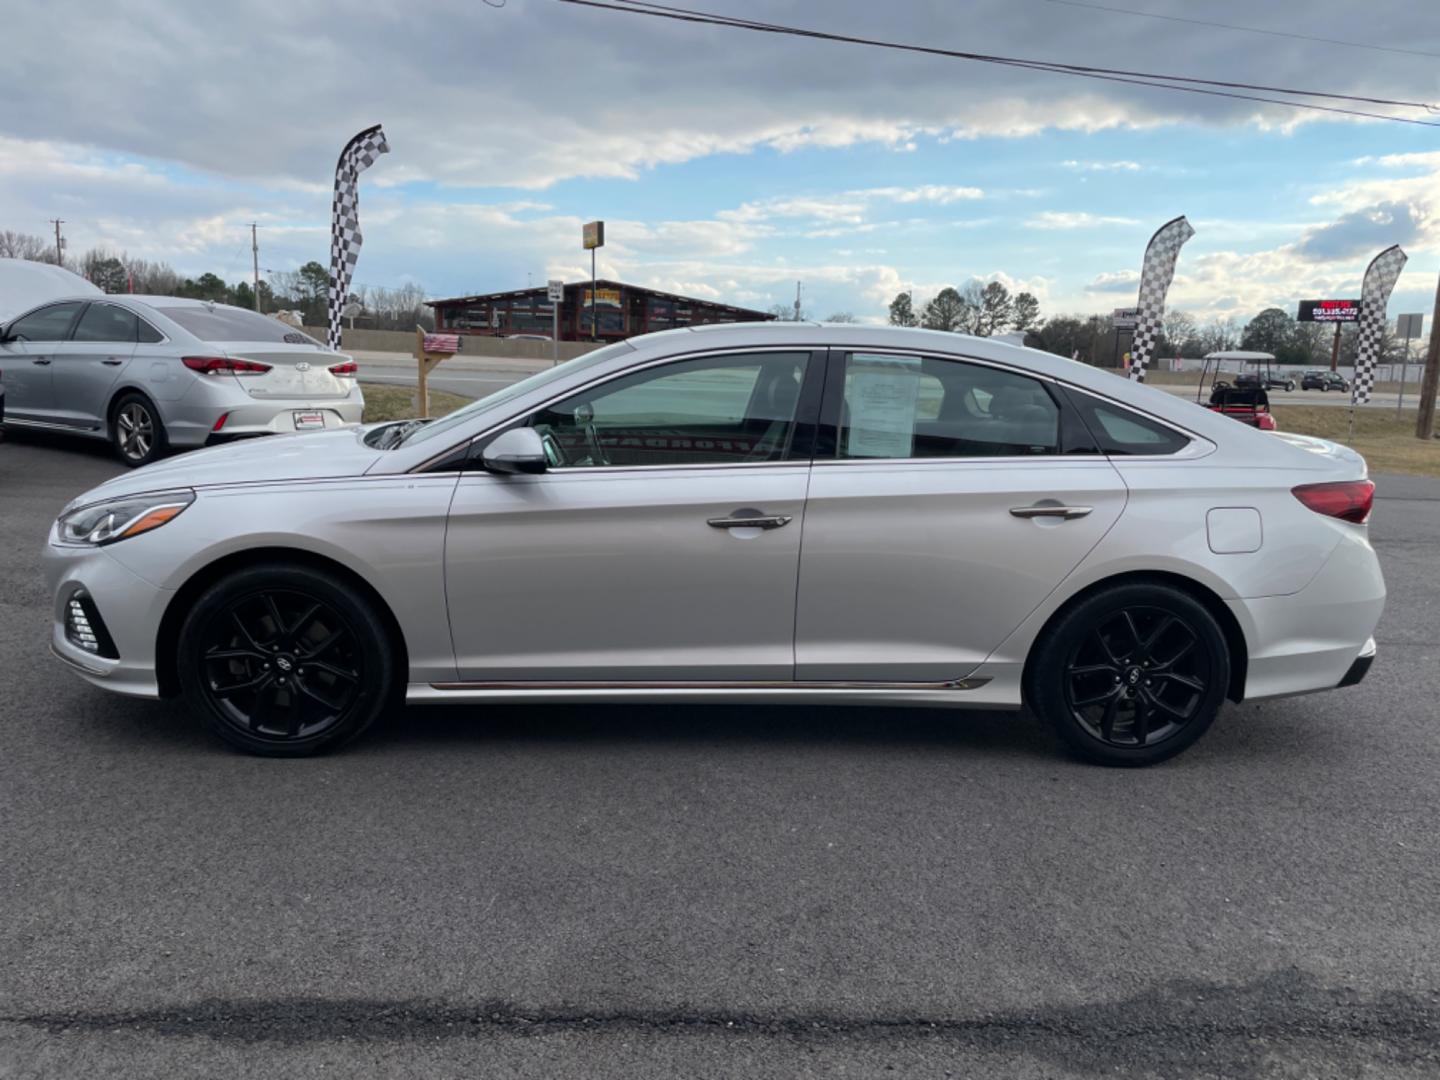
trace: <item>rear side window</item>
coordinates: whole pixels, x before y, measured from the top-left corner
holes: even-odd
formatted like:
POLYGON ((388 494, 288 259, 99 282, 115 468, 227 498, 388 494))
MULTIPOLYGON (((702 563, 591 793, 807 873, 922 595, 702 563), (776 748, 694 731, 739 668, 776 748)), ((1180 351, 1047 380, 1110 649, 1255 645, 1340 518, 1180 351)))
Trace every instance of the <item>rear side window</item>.
POLYGON ((141 343, 158 343, 164 340, 163 335, 143 319, 137 319, 138 327, 138 341, 141 343))
POLYGON ((155 309, 201 340, 209 342, 256 342, 306 344, 320 347, 320 342, 286 324, 253 311, 223 305, 207 306, 187 306, 159 307, 155 309))
POLYGON ((23 317, 12 324, 8 332, 9 339, 20 342, 50 342, 63 340, 75 315, 81 306, 80 302, 65 302, 44 307, 23 317))
POLYGON ((138 331, 138 319, 132 312, 111 304, 101 303, 91 303, 82 316, 73 334, 73 340, 77 342, 112 343, 133 343, 137 341, 138 331))
POLYGON ((1068 397, 1080 413, 1102 453, 1117 455, 1166 455, 1176 453, 1188 446, 1190 441, 1186 436, 1141 414, 1067 387, 1068 397))
POLYGON ((846 357, 838 452, 841 458, 952 458, 1053 455, 1060 451, 1060 410, 1041 382, 1017 373, 963 361, 930 357, 853 353, 846 357))

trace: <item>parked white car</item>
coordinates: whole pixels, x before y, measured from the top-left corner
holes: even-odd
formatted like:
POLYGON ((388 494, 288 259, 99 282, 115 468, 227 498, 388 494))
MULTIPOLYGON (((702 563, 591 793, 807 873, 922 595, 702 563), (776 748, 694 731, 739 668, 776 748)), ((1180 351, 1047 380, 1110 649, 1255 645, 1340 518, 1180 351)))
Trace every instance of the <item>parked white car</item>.
POLYGON ((55 524, 47 550, 55 653, 96 686, 148 698, 177 694, 233 744, 261 754, 306 754, 353 738, 395 702, 791 702, 1014 709, 1026 702, 1078 752, 1099 762, 1149 763, 1180 752, 1208 728, 1222 703, 1325 690, 1358 682, 1369 667, 1386 590, 1365 528, 1374 488, 1358 455, 1327 441, 1262 433, 1173 396, 1052 355, 954 333, 790 323, 731 325, 665 332, 610 346, 524 380, 436 421, 377 425, 205 451, 129 473, 73 500, 55 524))
POLYGON ((339 428, 360 423, 364 406, 355 363, 300 331, 258 313, 228 305, 164 296, 107 295, 76 276, 51 265, 0 259, 0 313, 0 365, 7 390, 5 425, 110 440, 121 460, 131 467, 151 463, 170 449, 187 449, 251 436, 339 428))

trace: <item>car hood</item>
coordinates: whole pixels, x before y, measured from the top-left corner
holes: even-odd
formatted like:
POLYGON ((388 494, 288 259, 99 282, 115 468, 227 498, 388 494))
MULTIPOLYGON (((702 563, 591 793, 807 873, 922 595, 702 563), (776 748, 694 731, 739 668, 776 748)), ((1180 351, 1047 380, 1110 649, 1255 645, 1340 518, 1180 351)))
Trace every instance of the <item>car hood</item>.
POLYGON ((190 452, 131 471, 98 486, 72 502, 71 507, 92 503, 104 499, 153 491, 360 476, 385 452, 363 444, 364 427, 340 430, 249 439, 190 452))

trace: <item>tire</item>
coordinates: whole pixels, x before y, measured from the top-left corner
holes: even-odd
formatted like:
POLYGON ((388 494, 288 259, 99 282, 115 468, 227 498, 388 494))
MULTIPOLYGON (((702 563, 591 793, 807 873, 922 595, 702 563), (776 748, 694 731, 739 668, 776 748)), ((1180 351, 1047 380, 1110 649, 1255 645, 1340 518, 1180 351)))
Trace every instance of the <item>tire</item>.
POLYGON ((183 696, 192 712, 205 718, 216 734, 238 748, 261 756, 298 757, 333 749, 357 737, 379 718, 397 696, 396 649, 387 626, 370 602, 339 578, 320 570, 293 564, 270 564, 237 571, 208 588, 190 610, 180 630, 177 665, 183 696))
POLYGON ((1293 392, 1296 388, 1296 384, 1292 381, 1286 383, 1284 389, 1288 392, 1293 392))
POLYGON ((1112 587, 1082 600, 1047 628, 1034 650, 1026 672, 1026 702, 1053 727, 1070 750, 1085 760, 1106 765, 1145 766, 1173 757, 1197 741, 1213 723, 1229 686, 1230 660, 1223 632, 1204 606, 1185 592, 1167 585, 1139 583, 1112 587))
POLYGON ((110 429, 112 446, 120 460, 130 467, 138 467, 149 464, 164 455, 169 444, 158 411, 148 397, 136 392, 130 392, 121 396, 114 404, 110 429))

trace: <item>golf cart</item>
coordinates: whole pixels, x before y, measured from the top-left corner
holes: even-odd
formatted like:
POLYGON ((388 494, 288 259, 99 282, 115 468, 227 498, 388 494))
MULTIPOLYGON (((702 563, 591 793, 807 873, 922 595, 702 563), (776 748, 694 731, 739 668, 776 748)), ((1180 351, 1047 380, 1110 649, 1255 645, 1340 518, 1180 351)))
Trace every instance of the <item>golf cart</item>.
POLYGON ((1272 385, 1293 389, 1294 384, 1272 376, 1269 368, 1275 357, 1267 353, 1244 351, 1223 351, 1209 353, 1205 358, 1195 400, 1210 409, 1262 430, 1276 430, 1277 425, 1270 411, 1268 390, 1272 385), (1242 368, 1232 381, 1221 378, 1225 361, 1239 362, 1242 368), (1208 402, 1201 402, 1208 374, 1211 380, 1208 402), (1256 365, 1254 372, 1247 370, 1250 364, 1256 365))

